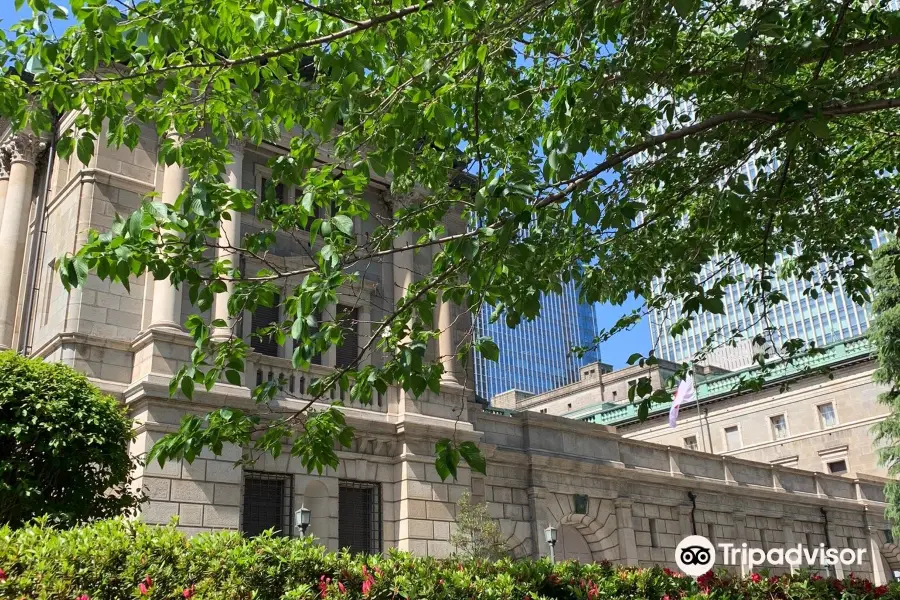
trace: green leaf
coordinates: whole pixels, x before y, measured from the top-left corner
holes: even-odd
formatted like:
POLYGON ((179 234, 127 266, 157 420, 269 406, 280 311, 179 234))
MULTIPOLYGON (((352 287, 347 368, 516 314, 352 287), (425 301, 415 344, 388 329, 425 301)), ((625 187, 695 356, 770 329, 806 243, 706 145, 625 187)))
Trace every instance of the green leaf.
POLYGON ((478 342, 478 350, 485 359, 495 362, 499 361, 500 350, 496 343, 489 338, 484 338, 478 342))
POLYGON ((346 215, 340 214, 333 217, 332 221, 335 227, 346 236, 351 236, 353 229, 353 222, 351 218, 346 215))
POLYGON ((456 481, 460 454, 459 450, 451 440, 447 439, 442 439, 436 443, 436 449, 435 468, 442 481, 452 476, 456 481))
POLYGON ((79 161, 84 164, 88 165, 94 153, 94 140, 89 134, 85 134, 78 138, 76 153, 79 161))
POLYGON ((485 45, 481 45, 478 49, 476 55, 477 59, 480 64, 484 64, 488 53, 488 47, 485 45))
POLYGON ((459 453, 473 471, 486 475, 486 461, 483 455, 477 445, 470 440, 459 445, 459 453))
POLYGON ((672 0, 672 5, 674 6, 675 10, 679 17, 686 19, 692 15, 695 9, 695 0, 672 0))

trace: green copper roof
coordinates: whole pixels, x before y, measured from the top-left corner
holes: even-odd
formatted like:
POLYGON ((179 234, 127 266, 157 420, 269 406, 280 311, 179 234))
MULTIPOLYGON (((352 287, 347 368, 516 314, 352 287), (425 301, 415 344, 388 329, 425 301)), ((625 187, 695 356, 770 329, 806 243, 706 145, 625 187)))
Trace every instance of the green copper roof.
MULTIPOLYGON (((864 337, 858 337, 822 347, 820 352, 802 355, 790 361, 783 361, 767 366, 764 376, 764 384, 799 376, 845 362, 869 356, 872 351, 869 341, 864 337)), ((726 374, 711 376, 697 383, 696 387, 698 399, 702 401, 726 395, 737 390, 741 382, 757 376, 761 368, 757 366, 726 374)), ((604 404, 596 404, 565 415, 566 417, 604 425, 615 425, 637 419, 638 405, 629 403, 610 408, 604 408, 604 404)), ((650 416, 670 411, 671 402, 654 405, 650 410, 650 416)))

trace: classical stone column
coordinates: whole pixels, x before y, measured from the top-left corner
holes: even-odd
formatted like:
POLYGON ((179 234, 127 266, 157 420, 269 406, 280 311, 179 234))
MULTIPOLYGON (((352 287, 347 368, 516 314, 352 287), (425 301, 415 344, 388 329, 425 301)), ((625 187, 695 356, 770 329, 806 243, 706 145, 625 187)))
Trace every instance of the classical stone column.
POLYGON ((36 159, 46 146, 45 142, 33 134, 23 132, 16 135, 4 145, 3 150, 10 155, 10 165, 2 216, 0 220, 0 254, 3 258, 3 266, 0 270, 0 348, 11 348, 13 343, 14 325, 16 318, 28 225, 33 189, 36 159))
MULTIPOLYGON (((239 247, 241 236, 241 213, 232 210, 227 213, 232 219, 228 220, 222 219, 220 226, 220 235, 216 252, 216 257, 218 261, 230 260, 232 268, 236 268, 239 257, 237 253, 221 246, 239 247)), ((220 319, 226 321, 226 326, 213 328, 211 339, 221 341, 229 338, 232 334, 232 329, 235 319, 228 315, 228 302, 234 290, 234 282, 226 282, 226 292, 218 294, 214 302, 213 312, 213 320, 220 319)), ((234 143, 229 145, 229 149, 233 157, 232 162, 227 165, 225 175, 225 181, 232 189, 241 189, 242 185, 243 151, 243 145, 234 143)))
MULTIPOLYGON (((397 252, 393 254, 394 303, 396 304, 399 299, 404 296, 414 280, 414 252, 410 249, 409 251, 397 252)), ((407 231, 399 234, 396 239, 394 244, 395 248, 401 248, 410 246, 414 243, 413 234, 407 231)))
MULTIPOLYGON (((181 306, 181 292, 167 279, 153 281, 153 299, 150 328, 180 330, 181 306)), ((182 190, 184 182, 184 169, 176 163, 164 167, 162 194, 162 203, 171 205, 175 203, 182 190)))
POLYGON ((443 299, 443 293, 438 297, 438 316, 437 320, 439 332, 438 345, 438 352, 442 362, 444 371, 441 377, 443 383, 457 384, 459 383, 456 371, 455 349, 453 335, 453 331, 454 327, 452 315, 452 306, 450 302, 443 299))

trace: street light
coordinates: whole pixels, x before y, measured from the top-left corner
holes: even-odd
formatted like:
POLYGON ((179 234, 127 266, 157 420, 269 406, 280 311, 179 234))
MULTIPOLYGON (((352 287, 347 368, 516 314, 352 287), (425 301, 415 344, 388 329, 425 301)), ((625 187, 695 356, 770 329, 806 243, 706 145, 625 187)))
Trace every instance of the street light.
POLYGON ((296 511, 295 516, 296 522, 296 526, 300 531, 301 537, 305 536, 308 527, 310 523, 311 511, 302 505, 300 509, 296 511))
POLYGON ((549 525, 544 531, 545 535, 545 539, 548 544, 550 548, 550 558, 551 562, 555 562, 555 544, 557 541, 557 529, 549 525))

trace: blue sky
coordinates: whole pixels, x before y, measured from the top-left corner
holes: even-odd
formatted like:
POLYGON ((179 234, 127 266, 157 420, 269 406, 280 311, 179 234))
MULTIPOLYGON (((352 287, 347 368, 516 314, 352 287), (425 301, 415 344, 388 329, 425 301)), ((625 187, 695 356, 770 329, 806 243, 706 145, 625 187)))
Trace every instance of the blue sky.
MULTIPOLYGON (((602 360, 618 368, 626 365, 625 360, 634 352, 646 353, 650 347, 650 338, 649 327, 646 319, 629 331, 620 333, 601 347, 602 360)), ((607 304, 599 304, 595 306, 598 328, 608 328, 613 324, 623 315, 640 306, 641 301, 633 300, 622 306, 614 306, 607 304)), ((13 0, 0 0, 0 28, 6 30, 13 24, 31 15, 30 9, 26 6, 16 12, 13 0)), ((56 0, 57 5, 68 6, 68 2, 64 0, 56 0)), ((62 31, 61 27, 57 28, 57 32, 62 31)))

